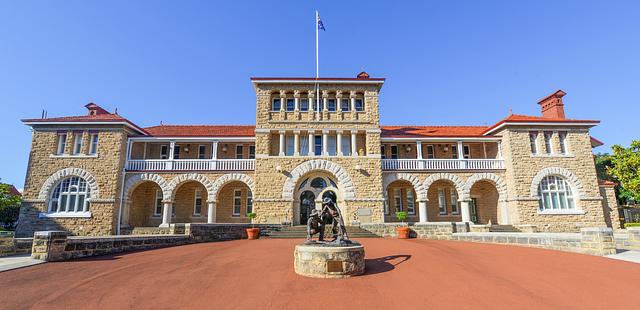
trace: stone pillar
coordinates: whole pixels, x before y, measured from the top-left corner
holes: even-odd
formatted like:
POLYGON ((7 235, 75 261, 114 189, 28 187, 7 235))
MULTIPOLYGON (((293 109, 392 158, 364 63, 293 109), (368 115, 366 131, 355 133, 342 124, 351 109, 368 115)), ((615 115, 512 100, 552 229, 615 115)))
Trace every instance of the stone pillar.
POLYGON ((428 222, 427 205, 427 201, 418 201, 419 205, 419 222, 423 223, 428 222))
POLYGON ((416 141, 416 145, 417 159, 421 160, 422 159, 423 159, 422 149, 422 145, 421 141, 416 141))
POLYGON ((336 98, 335 96, 336 104, 336 111, 341 112, 342 112, 341 99, 342 101, 342 92, 340 91, 336 91, 336 98))
POLYGON ((218 141, 214 141, 212 144, 211 158, 212 160, 216 160, 217 159, 217 155, 218 141))
POLYGON ((163 210, 162 224, 158 227, 169 227, 170 223, 171 223, 172 207, 173 202, 163 202, 163 207, 162 212, 163 210))
POLYGON ((354 112, 355 112, 355 107, 356 93, 357 92, 353 91, 351 92, 350 93, 350 103, 351 111, 354 112))
POLYGON ((32 246, 31 258, 46 261, 61 261, 65 259, 64 253, 66 246, 67 237, 68 233, 64 231, 36 231, 34 235, 32 246))
POLYGON ((175 141, 170 141, 169 158, 171 160, 175 159, 174 158, 175 148, 175 143, 176 145, 175 141))
POLYGON ((309 146, 308 155, 311 156, 315 156, 315 146, 314 133, 313 131, 309 131, 308 134, 308 148, 309 146))
POLYGON ((581 239, 581 247, 583 252, 587 254, 602 256, 606 255, 615 254, 616 252, 615 242, 612 228, 607 228, 594 227, 592 228, 584 228, 580 229, 581 239))
POLYGON ((503 200, 499 201, 498 202, 498 224, 503 225, 511 225, 510 215, 509 214, 508 205, 507 201, 503 200))
POLYGON ((342 145, 342 130, 338 130, 336 135, 337 135, 336 141, 337 149, 337 155, 339 156, 343 156, 342 145))
POLYGON ((297 90, 295 91, 294 92, 294 111, 299 111, 300 96, 300 92, 301 91, 297 90))
POLYGON ((322 156, 328 156, 328 135, 329 131, 327 130, 323 130, 322 133, 322 156))
POLYGON ((300 132, 301 131, 298 130, 294 131, 294 154, 295 156, 299 156, 300 154, 300 132))
POLYGON ((327 91, 323 91, 322 106, 323 106, 322 110, 323 112, 327 112, 328 110, 328 93, 324 93, 327 91))
POLYGON ((500 139, 497 143, 497 149, 498 153, 497 155, 498 159, 503 159, 502 151, 502 147, 500 139))
POLYGON ((209 201, 208 203, 207 201, 208 207, 208 213, 207 211, 208 218, 207 223, 211 224, 216 222, 216 202, 214 201, 209 201))
POLYGON ((279 156, 284 156, 285 154, 285 131, 281 130, 280 132, 279 130, 279 156))
POLYGON ((356 130, 352 130, 351 133, 351 155, 354 156, 358 156, 357 149, 357 132, 356 130))
POLYGON ((280 90, 280 100, 281 102, 280 111, 285 111, 286 103, 286 91, 284 90, 280 90))
POLYGON ((122 226, 125 227, 129 227, 129 219, 130 215, 131 201, 127 199, 124 202, 124 207, 122 213, 122 226))
POLYGON ((461 212, 462 222, 469 222, 471 221, 470 214, 470 201, 461 201, 461 212))

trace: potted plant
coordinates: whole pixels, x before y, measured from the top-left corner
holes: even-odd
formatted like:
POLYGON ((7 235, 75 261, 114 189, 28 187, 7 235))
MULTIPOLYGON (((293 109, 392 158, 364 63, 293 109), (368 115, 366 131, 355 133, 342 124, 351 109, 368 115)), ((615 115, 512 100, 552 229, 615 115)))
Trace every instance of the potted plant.
POLYGON ((252 212, 248 213, 247 212, 247 217, 251 220, 252 226, 251 228, 247 228, 246 230, 248 238, 248 239, 252 240, 257 239, 260 237, 260 228, 255 228, 255 226, 253 222, 253 220, 256 216, 256 213, 252 212))
MULTIPOLYGON (((408 239, 409 237, 410 230, 408 226, 401 226, 396 228, 396 231, 399 239, 408 239)), ((404 222, 407 218, 407 212, 401 211, 395 213, 396 216, 398 220, 400 220, 404 225, 404 222)))

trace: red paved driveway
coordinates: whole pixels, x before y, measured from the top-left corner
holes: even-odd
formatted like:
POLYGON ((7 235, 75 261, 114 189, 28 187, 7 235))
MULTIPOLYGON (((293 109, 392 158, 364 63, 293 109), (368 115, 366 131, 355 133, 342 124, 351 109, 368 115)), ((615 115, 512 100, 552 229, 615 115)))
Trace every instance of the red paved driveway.
POLYGON ((0 309, 39 308, 120 308, 299 309, 330 309, 334 303, 338 309, 425 309, 429 308, 474 309, 525 308, 529 309, 608 308, 612 309, 633 308, 640 284, 640 264, 626 262, 591 256, 520 247, 446 241, 377 239, 361 239, 366 251, 368 274, 350 279, 311 279, 296 275, 293 270, 293 248, 300 240, 264 240, 253 241, 243 240, 229 242, 197 244, 122 255, 46 264, 0 273, 0 309))

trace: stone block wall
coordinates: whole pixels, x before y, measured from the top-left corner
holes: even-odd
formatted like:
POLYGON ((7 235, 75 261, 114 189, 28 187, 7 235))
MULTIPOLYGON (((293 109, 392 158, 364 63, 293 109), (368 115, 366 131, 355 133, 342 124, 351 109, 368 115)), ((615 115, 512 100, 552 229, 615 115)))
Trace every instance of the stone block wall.
POLYGON ((633 250, 640 251, 640 227, 629 227, 623 230, 617 230, 614 236, 615 243, 617 248, 627 250, 633 250))
POLYGON ((31 252, 33 238, 14 238, 13 233, 2 232, 4 233, 0 235, 0 257, 19 254, 26 254, 31 252))

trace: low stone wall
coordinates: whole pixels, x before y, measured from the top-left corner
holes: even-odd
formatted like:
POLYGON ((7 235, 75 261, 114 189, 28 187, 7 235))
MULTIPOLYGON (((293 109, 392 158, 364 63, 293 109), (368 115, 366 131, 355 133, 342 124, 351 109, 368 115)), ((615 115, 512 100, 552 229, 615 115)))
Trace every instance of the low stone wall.
MULTIPOLYGON (((184 231, 185 235, 190 235, 195 242, 220 241, 234 240, 247 238, 246 229, 252 227, 252 224, 200 224, 192 223, 190 224, 185 224, 184 231)), ((256 224, 254 226, 261 229, 261 236, 267 235, 272 231, 280 228, 282 225, 256 224)))
POLYGON ((130 235, 154 235, 169 234, 170 232, 170 228, 168 227, 134 227, 129 234, 130 235))
POLYGON ((614 235, 615 244, 618 249, 631 250, 640 250, 640 227, 631 227, 624 229, 617 229, 614 235))
POLYGON ((0 235, 0 257, 19 254, 27 254, 31 252, 33 238, 14 238, 14 234, 11 232, 3 232, 0 235))
POLYGON ((382 237, 397 237, 396 227, 410 227, 410 237, 414 238, 431 239, 441 239, 446 240, 451 239, 451 235, 456 232, 469 232, 469 225, 461 222, 428 222, 426 223, 413 223, 409 224, 405 223, 372 223, 360 224, 360 228, 364 229, 382 237))

